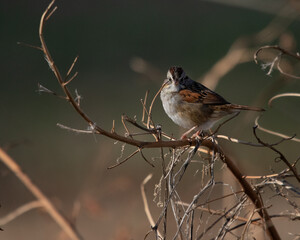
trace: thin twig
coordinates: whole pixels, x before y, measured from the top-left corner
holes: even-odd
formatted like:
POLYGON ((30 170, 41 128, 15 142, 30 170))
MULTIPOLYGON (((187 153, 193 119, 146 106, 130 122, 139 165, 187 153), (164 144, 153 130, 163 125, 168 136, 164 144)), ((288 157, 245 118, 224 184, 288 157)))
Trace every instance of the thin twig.
POLYGON ((57 126, 63 129, 77 133, 80 133, 91 134, 94 132, 91 130, 84 130, 72 128, 59 123, 57 123, 57 126))
POLYGON ((115 133, 115 120, 113 120, 112 126, 111 133, 115 133))
MULTIPOLYGON (((145 186, 152 177, 154 175, 150 174, 143 180, 143 181, 140 187, 141 187, 141 191, 144 207, 145 212, 152 229, 155 225, 155 223, 152 217, 149 207, 145 191, 145 186)), ((158 229, 157 232, 158 236, 162 239, 162 236, 158 229)))
POLYGON ((253 210, 250 215, 247 221, 246 222, 246 223, 241 235, 241 240, 244 240, 245 239, 245 235, 250 225, 250 224, 255 223, 257 222, 253 222, 251 221, 254 215, 257 211, 258 210, 254 209, 253 210))
POLYGON ((291 141, 300 142, 300 139, 295 137, 294 136, 296 135, 290 136, 286 135, 278 132, 267 129, 261 126, 258 122, 258 121, 260 117, 258 116, 255 120, 255 124, 257 128, 258 129, 262 131, 270 134, 273 135, 283 138, 291 140, 291 141))
POLYGON ((257 65, 258 63, 258 56, 260 52, 267 49, 271 49, 278 50, 279 52, 279 53, 274 59, 271 64, 266 64, 269 65, 270 65, 270 69, 268 73, 269 76, 274 67, 275 63, 277 68, 280 73, 288 77, 296 79, 300 79, 300 77, 292 74, 287 73, 281 68, 280 64, 281 56, 283 55, 287 55, 292 57, 298 60, 300 60, 300 55, 290 52, 276 45, 271 45, 273 46, 264 46, 259 48, 254 54, 254 60, 257 65))
POLYGON ((1 218, 0 219, 0 224, 1 226, 5 225, 10 222, 17 218, 18 217, 31 210, 38 208, 44 207, 44 204, 39 200, 35 200, 37 201, 32 201, 21 206, 16 209, 10 213, 5 216, 1 218))
POLYGON ((42 47, 32 45, 30 44, 25 43, 21 42, 17 42, 18 45, 21 45, 32 48, 42 51, 44 50, 41 48, 42 47))
POLYGON ((145 118, 145 113, 147 100, 149 92, 149 90, 147 90, 145 94, 144 101, 141 100, 143 107, 142 120, 140 121, 144 122, 145 118))
POLYGON ((212 136, 216 134, 222 126, 239 115, 240 113, 241 112, 236 112, 234 115, 224 121, 218 125, 218 126, 214 131, 214 132, 209 135, 212 136))
POLYGON ((135 155, 141 150, 138 149, 135 151, 123 160, 120 162, 119 162, 116 164, 109 167, 106 168, 108 169, 112 169, 124 163, 134 156, 135 155))
POLYGON ((283 54, 291 56, 299 60, 300 60, 300 56, 297 54, 295 54, 286 50, 282 48, 277 45, 268 45, 266 46, 260 47, 254 54, 254 60, 257 65, 258 63, 258 56, 261 51, 267 49, 274 49, 279 51, 283 54))
POLYGON ((55 6, 50 13, 49 12, 45 19, 45 21, 48 21, 49 19, 52 15, 57 9, 57 6, 55 6))
POLYGON ((152 109, 155 101, 157 97, 158 96, 165 85, 164 83, 155 95, 154 98, 153 98, 149 108, 149 110, 147 124, 147 128, 149 128, 150 124, 150 120, 152 124, 155 125, 153 122, 151 114, 152 114, 152 109))
MULTIPOLYGON (((65 82, 66 82, 69 77, 69 76, 71 73, 79 57, 80 56, 76 56, 67 73, 65 78, 65 82)), ((70 81, 69 79, 68 83, 66 83, 64 84, 68 84, 70 81)))
POLYGON ((271 146, 268 144, 264 142, 257 136, 256 131, 257 127, 255 125, 253 128, 254 137, 255 136, 258 142, 264 145, 268 148, 272 150, 278 154, 279 154, 281 160, 289 167, 290 171, 292 171, 295 177, 298 181, 300 184, 300 177, 295 166, 292 166, 282 153, 278 150, 272 146, 271 146))
POLYGON ((73 76, 67 81, 63 83, 63 85, 67 85, 73 80, 77 77, 78 73, 79 72, 75 72, 73 76))
POLYGON ((144 155, 141 148, 140 150, 139 148, 140 152, 140 153, 142 157, 150 166, 155 167, 144 155))
POLYGON ((268 101, 268 105, 271 106, 271 104, 273 101, 273 100, 283 97, 300 97, 300 93, 281 93, 283 94, 278 94, 274 96, 268 101))
POLYGON ((132 137, 126 125, 124 120, 125 116, 123 115, 122 114, 121 119, 122 123, 126 132, 126 136, 128 136, 132 138, 132 137))
MULTIPOLYGON (((195 209, 203 211, 210 213, 214 215, 220 215, 224 216, 224 209, 223 209, 220 211, 214 210, 210 208, 206 208, 198 206, 193 209, 195 209)), ((247 219, 242 217, 236 216, 234 216, 234 219, 244 222, 247 222, 247 219)), ((180 205, 187 206, 187 207, 191 204, 187 203, 186 203, 179 201, 175 203, 180 205)), ((254 221, 254 225, 262 226, 261 225, 263 224, 255 222, 254 221)), ((225 217, 227 217, 226 215, 225 217)))

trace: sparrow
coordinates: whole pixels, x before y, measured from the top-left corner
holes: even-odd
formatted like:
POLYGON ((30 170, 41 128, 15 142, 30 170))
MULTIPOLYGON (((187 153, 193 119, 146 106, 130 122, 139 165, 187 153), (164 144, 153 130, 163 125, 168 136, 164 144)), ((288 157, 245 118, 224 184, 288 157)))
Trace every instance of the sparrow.
POLYGON ((167 73, 167 79, 164 81, 160 95, 163 107, 168 116, 178 125, 189 130, 182 135, 181 139, 186 138, 189 133, 194 130, 198 130, 198 133, 205 131, 213 127, 216 122, 222 118, 228 115, 239 112, 242 110, 259 111, 257 112, 264 111, 262 108, 246 106, 244 105, 232 104, 226 100, 221 96, 203 85, 193 80, 187 76, 182 68, 174 66, 169 69, 167 73))

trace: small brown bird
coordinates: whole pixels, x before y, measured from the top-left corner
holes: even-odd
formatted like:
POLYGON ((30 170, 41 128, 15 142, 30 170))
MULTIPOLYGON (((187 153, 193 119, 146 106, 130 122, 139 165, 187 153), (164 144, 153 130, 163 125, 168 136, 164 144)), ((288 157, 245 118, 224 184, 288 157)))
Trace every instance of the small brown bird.
POLYGON ((164 109, 168 116, 177 124, 182 127, 190 130, 183 134, 181 138, 186 138, 187 134, 196 129, 198 132, 210 129, 219 119, 230 114, 238 112, 241 110, 264 111, 262 108, 246 106, 235 104, 231 104, 218 94, 199 83, 194 81, 187 76, 181 67, 171 67, 167 73, 167 78, 164 82, 160 95, 164 109))

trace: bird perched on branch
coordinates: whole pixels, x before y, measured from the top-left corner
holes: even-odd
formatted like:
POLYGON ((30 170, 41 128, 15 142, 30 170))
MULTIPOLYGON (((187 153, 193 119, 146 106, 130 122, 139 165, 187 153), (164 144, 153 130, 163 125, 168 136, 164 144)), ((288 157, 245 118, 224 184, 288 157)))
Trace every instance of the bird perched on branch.
POLYGON ((246 106, 244 105, 232 104, 227 101, 221 96, 199 83, 193 80, 187 76, 181 67, 171 67, 167 73, 167 78, 164 82, 160 95, 164 109, 167 114, 175 123, 184 128, 188 129, 190 130, 182 135, 182 139, 186 138, 189 133, 194 130, 198 130, 198 134, 202 131, 210 129, 218 120, 225 116, 245 110, 258 111, 265 111, 262 108, 246 106))

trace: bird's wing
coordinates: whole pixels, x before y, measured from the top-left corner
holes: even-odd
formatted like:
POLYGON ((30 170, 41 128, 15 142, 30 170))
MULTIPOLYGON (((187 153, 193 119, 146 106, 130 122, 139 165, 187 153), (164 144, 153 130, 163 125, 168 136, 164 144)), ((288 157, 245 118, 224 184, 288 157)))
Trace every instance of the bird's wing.
POLYGON ((202 84, 195 82, 191 83, 193 84, 188 85, 183 89, 180 90, 179 93, 181 96, 183 101, 185 101, 189 103, 201 103, 211 105, 221 105, 230 103, 228 102, 222 97, 216 93, 202 85, 202 84))

